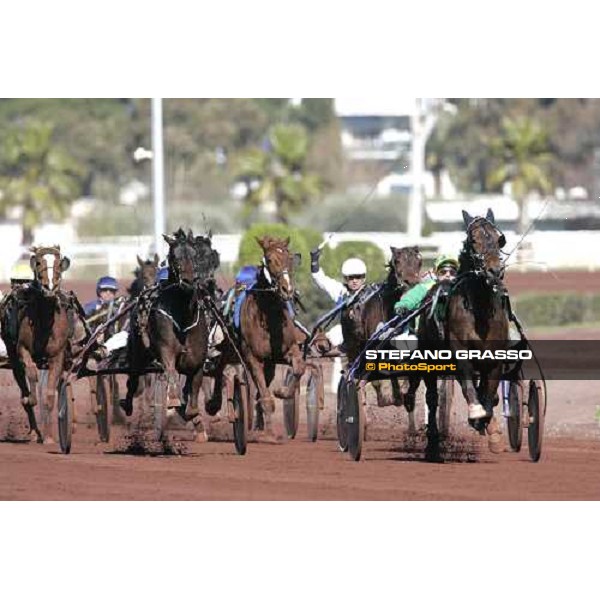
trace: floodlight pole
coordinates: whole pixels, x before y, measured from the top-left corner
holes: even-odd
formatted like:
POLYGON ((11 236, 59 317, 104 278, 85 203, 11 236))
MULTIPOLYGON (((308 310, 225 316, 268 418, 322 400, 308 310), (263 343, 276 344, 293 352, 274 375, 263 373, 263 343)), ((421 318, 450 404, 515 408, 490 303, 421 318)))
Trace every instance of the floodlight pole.
POLYGON ((152 137, 153 159, 152 163, 153 175, 152 182, 154 210, 154 250, 160 255, 164 244, 163 235, 166 231, 165 212, 164 160, 163 125, 163 107, 162 98, 152 98, 152 137))
POLYGON ((437 113, 426 107, 424 99, 416 99, 416 111, 412 118, 412 146, 411 155, 412 191, 409 204, 408 225, 408 237, 417 243, 421 239, 423 230, 424 196, 424 180, 426 168, 426 144, 433 131, 437 121, 437 113))

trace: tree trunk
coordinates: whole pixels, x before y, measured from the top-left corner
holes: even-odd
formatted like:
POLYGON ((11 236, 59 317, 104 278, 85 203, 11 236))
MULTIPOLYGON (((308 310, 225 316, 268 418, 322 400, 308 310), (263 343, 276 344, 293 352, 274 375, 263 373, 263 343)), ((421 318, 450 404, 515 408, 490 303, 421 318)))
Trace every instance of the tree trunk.
POLYGON ((276 219, 277 223, 283 224, 285 225, 289 225, 289 221, 287 217, 283 211, 284 199, 282 194, 277 191, 275 193, 276 215, 276 219))
POLYGON ((516 253, 516 261, 520 266, 520 271, 526 271, 531 264, 534 258, 533 248, 530 241, 527 237, 523 238, 530 225, 528 210, 528 203, 526 198, 516 198, 519 210, 517 225, 517 233, 519 246, 516 253))
POLYGON ((524 235, 530 225, 529 221, 528 208, 528 204, 525 198, 518 198, 516 199, 518 206, 518 212, 517 233, 520 237, 524 235))

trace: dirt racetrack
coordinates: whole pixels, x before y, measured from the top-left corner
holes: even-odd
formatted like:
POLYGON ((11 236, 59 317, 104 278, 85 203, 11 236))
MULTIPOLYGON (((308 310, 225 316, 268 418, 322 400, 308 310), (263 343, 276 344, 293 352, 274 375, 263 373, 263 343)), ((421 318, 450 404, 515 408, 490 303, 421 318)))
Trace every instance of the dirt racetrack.
MULTIPOLYGON (((88 409, 88 383, 78 382, 75 388, 78 423, 71 456, 61 456, 58 447, 14 442, 24 437, 24 415, 9 371, 0 372, 0 441, 0 500, 454 500, 600 500, 600 427, 595 414, 600 401, 600 381, 549 381, 549 397, 544 458, 538 465, 529 462, 525 441, 522 454, 491 455, 479 436, 463 426, 463 399, 457 398, 455 419, 456 434, 443 450, 444 464, 424 463, 422 435, 412 440, 406 436, 406 414, 402 408, 368 406, 369 428, 363 463, 353 463, 338 451, 334 438, 334 395, 328 394, 320 430, 323 441, 313 444, 306 441, 303 424, 297 440, 278 444, 251 443, 246 457, 237 457, 230 439, 229 427, 217 420, 206 425, 212 436, 225 441, 200 444, 191 441, 187 430, 172 433, 180 438, 169 446, 170 452, 140 456, 125 436, 126 430, 114 431, 110 445, 99 445, 88 409)), ((417 426, 423 422, 422 409, 417 410, 417 426)), ((592 330, 587 337, 600 333, 592 330)))

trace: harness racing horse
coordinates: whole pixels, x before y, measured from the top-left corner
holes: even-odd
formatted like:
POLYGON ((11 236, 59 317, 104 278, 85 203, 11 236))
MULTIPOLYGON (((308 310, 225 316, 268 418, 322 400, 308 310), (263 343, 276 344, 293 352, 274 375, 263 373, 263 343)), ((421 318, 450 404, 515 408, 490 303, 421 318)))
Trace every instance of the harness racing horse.
POLYGON ((38 403, 37 392, 38 368, 48 368, 48 382, 46 396, 43 400, 48 414, 51 414, 56 401, 57 391, 62 382, 64 372, 77 348, 77 344, 83 342, 88 334, 83 321, 83 311, 75 298, 62 292, 60 288, 62 275, 70 266, 70 259, 61 255, 59 246, 31 248, 32 255, 30 262, 35 278, 33 284, 19 288, 4 306, 2 314, 2 333, 15 379, 21 391, 22 404, 27 414, 31 433, 35 432, 38 443, 51 443, 51 422, 45 423, 43 433, 39 430, 33 409, 38 403))
MULTIPOLYGON (((446 326, 446 336, 452 350, 473 350, 480 351, 508 349, 509 323, 508 307, 506 301, 507 293, 503 283, 505 268, 500 252, 506 243, 505 237, 497 227, 493 213, 490 209, 485 217, 473 217, 463 211, 463 216, 467 231, 467 237, 460 256, 460 268, 457 279, 448 299, 448 316, 446 326)), ((483 435, 488 434, 490 450, 497 453, 502 451, 502 442, 499 426, 494 416, 494 408, 499 404, 498 389, 503 364, 501 360, 457 360, 457 377, 469 408, 469 423, 483 435)))
MULTIPOLYGON (((376 293, 372 295, 363 303, 359 301, 355 303, 348 309, 342 312, 341 320, 349 362, 352 364, 370 338, 374 335, 379 325, 390 321, 394 315, 394 306, 406 292, 420 281, 423 261, 420 249, 416 247, 392 248, 392 258, 387 266, 389 273, 386 280, 376 293)), ((402 394, 397 379, 392 379, 393 402, 383 394, 381 381, 372 382, 377 394, 378 405, 383 406, 393 403, 397 405, 404 404, 410 416, 411 429, 415 427, 412 417, 414 410, 414 395, 410 404, 402 394)))
POLYGON ((158 359, 166 374, 167 380, 168 410, 176 409, 186 420, 195 420, 199 415, 197 400, 203 377, 203 369, 208 349, 208 329, 205 300, 206 295, 213 297, 215 293, 215 283, 214 274, 220 263, 219 255, 212 247, 212 235, 209 231, 208 237, 194 237, 192 230, 187 234, 181 229, 172 236, 163 236, 169 246, 169 280, 159 287, 153 296, 147 323, 149 347, 145 347, 135 309, 133 317, 128 351, 131 371, 127 384, 127 398, 121 403, 128 417, 133 413, 133 398, 138 388, 139 380, 145 369, 154 359, 158 359), (186 376, 182 403, 179 374, 186 376))
POLYGON ((136 278, 128 289, 128 293, 132 298, 136 298, 145 290, 152 288, 156 282, 156 276, 160 260, 158 254, 155 254, 153 259, 143 260, 137 255, 138 268, 137 266, 134 273, 136 278))
POLYGON ((275 410, 274 396, 286 399, 293 398, 298 388, 306 367, 299 345, 297 328, 294 323, 293 304, 295 296, 293 273, 296 257, 289 250, 290 238, 284 240, 266 236, 257 240, 264 254, 256 285, 249 291, 241 308, 240 323, 241 351, 258 389, 258 408, 264 417, 265 433, 272 435, 271 417, 275 410), (289 388, 271 392, 269 388, 274 378, 277 364, 287 364, 292 366, 293 376, 289 388))

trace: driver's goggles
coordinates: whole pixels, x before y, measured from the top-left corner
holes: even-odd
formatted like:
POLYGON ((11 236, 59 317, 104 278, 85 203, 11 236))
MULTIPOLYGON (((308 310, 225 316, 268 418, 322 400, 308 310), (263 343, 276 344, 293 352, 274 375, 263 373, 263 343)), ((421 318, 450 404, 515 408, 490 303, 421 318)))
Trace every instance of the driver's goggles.
POLYGON ((366 277, 363 275, 351 275, 346 277, 347 280, 364 280, 366 277))
POLYGON ((457 275, 457 271, 453 268, 448 267, 450 268, 443 268, 438 271, 439 276, 440 275, 448 275, 455 276, 457 275))

